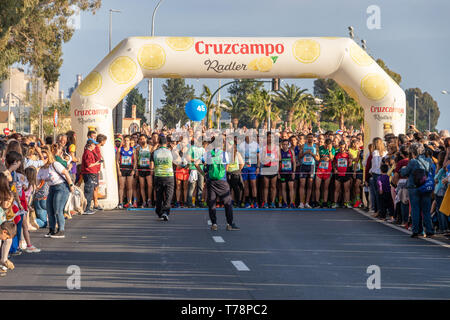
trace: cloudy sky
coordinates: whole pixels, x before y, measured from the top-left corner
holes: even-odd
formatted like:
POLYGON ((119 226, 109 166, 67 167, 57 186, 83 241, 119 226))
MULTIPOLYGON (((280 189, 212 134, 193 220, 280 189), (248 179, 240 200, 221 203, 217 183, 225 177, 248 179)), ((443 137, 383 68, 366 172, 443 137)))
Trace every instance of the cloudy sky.
MULTIPOLYGON (((348 26, 353 26, 357 39, 366 39, 369 53, 374 57, 383 59, 390 68, 402 76, 401 88, 418 87, 431 94, 438 103, 441 113, 438 125, 438 129, 450 129, 450 95, 442 95, 441 90, 450 91, 450 1, 446 0, 339 0, 221 0, 164 0, 157 11, 155 22, 155 35, 164 36, 224 36, 273 37, 348 36, 348 26), (367 8, 372 5, 377 5, 381 11, 381 28, 370 30, 367 25, 368 16, 367 8)), ((61 70, 60 87, 66 94, 76 79, 76 74, 82 74, 84 78, 102 59, 108 53, 109 9, 121 10, 121 13, 113 13, 113 47, 124 38, 131 36, 147 36, 151 34, 151 15, 158 0, 103 0, 101 9, 94 15, 87 13, 81 13, 80 26, 70 41, 64 45, 64 62, 61 70)), ((207 84, 212 90, 218 87, 218 79, 186 79, 187 83, 195 86, 196 93, 200 94, 202 84, 207 84)), ((164 79, 154 79, 154 105, 159 108, 163 93, 161 87, 164 79)), ((293 82, 312 93, 313 80, 284 80, 289 83, 293 82)), ((142 94, 147 98, 147 80, 143 80, 138 86, 142 94)))

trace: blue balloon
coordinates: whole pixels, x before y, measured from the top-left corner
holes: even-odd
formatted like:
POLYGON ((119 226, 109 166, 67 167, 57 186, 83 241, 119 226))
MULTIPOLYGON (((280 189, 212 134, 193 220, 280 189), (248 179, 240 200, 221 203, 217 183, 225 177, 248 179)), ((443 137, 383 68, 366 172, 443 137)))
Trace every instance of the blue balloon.
POLYGON ((207 108, 204 102, 198 99, 193 99, 188 102, 185 106, 185 112, 188 118, 192 121, 202 121, 206 115, 207 111, 207 108))

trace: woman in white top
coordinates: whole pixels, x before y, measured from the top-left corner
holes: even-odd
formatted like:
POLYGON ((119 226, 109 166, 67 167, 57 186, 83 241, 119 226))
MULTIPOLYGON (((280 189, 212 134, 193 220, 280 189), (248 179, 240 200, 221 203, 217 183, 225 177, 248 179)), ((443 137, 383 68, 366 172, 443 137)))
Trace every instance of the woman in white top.
MULTIPOLYGON (((371 168, 369 171, 372 175, 370 182, 371 186, 374 190, 378 190, 376 186, 378 178, 381 174, 380 167, 382 163, 382 159, 386 156, 387 152, 385 149, 385 146, 381 138, 378 137, 373 139, 373 144, 374 150, 372 156, 371 168)), ((378 192, 375 192, 375 205, 376 211, 380 210, 381 208, 380 198, 378 192)))
POLYGON ((74 186, 71 178, 69 172, 65 169, 63 165, 55 160, 52 153, 50 151, 43 149, 42 151, 44 159, 48 159, 46 163, 40 170, 44 170, 48 172, 46 180, 50 187, 46 204, 49 223, 49 233, 44 237, 59 238, 65 238, 64 229, 65 221, 63 211, 69 196, 69 193, 74 191, 74 186), (58 230, 56 233, 56 221, 58 224, 58 230))

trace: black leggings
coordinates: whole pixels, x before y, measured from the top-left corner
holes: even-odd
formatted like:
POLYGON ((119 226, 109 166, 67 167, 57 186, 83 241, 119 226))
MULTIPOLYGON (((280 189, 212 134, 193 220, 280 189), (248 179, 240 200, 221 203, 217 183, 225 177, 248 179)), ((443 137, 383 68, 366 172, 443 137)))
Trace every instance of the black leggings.
POLYGON ((227 174, 227 176, 229 184, 233 191, 235 195, 235 204, 241 204, 243 195, 244 188, 243 183, 242 177, 240 171, 234 171, 236 172, 231 172, 227 174))
POLYGON ((217 198, 221 199, 224 203, 226 217, 227 223, 231 225, 233 222, 233 211, 231 203, 231 198, 229 185, 228 185, 227 181, 221 180, 211 180, 207 179, 207 190, 209 213, 210 219, 213 225, 217 223, 216 212, 216 202, 217 198))

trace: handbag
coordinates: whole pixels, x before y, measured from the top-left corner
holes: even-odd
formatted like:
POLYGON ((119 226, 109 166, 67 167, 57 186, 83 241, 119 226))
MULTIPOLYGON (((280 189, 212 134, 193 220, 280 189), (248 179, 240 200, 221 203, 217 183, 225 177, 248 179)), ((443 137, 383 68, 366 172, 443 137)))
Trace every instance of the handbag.
MULTIPOLYGON (((424 183, 418 186, 418 191, 421 193, 428 193, 433 191, 435 186, 434 179, 433 175, 429 172, 426 172, 424 169, 426 178, 424 183)), ((421 164, 425 167, 425 166, 421 160, 417 159, 421 164)))

